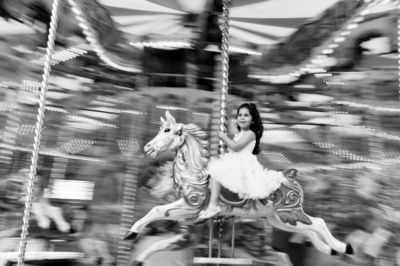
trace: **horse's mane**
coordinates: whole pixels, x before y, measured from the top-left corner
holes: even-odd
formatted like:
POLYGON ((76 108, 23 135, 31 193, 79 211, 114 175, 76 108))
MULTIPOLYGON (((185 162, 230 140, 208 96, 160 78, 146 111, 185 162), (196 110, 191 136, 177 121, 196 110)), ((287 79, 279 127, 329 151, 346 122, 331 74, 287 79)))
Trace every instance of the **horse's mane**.
POLYGON ((195 170, 200 171, 204 169, 208 163, 209 159, 208 146, 208 141, 206 140, 207 134, 199 127, 193 124, 185 125, 185 130, 189 133, 187 136, 186 142, 188 149, 188 159, 190 164, 195 170))

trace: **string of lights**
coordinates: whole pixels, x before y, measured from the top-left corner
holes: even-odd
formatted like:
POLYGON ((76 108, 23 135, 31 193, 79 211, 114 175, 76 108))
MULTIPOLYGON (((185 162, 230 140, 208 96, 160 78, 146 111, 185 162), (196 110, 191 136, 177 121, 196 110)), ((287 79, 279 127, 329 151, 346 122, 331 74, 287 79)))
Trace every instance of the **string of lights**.
POLYGON ((92 140, 78 139, 74 139, 62 145, 61 146, 62 149, 71 154, 76 154, 90 147, 96 143, 97 142, 92 140))
POLYGON ((155 107, 159 109, 172 110, 176 110, 185 111, 189 111, 189 109, 180 107, 172 106, 157 106, 155 107))
MULTIPOLYGON (((317 48, 309 60, 299 66, 297 70, 291 72, 286 74, 274 75, 249 75, 249 77, 261 79, 261 80, 266 82, 287 84, 296 80, 301 76, 307 74, 319 74, 327 72, 326 68, 322 66, 324 61, 329 60, 329 56, 333 54, 338 47, 346 40, 347 36, 351 35, 352 30, 358 27, 358 26, 371 11, 372 8, 379 4, 385 4, 396 0, 376 0, 374 1, 364 1, 365 5, 348 20, 341 29, 331 35, 331 36, 324 44, 317 48)), ((327 80, 328 85, 347 85, 343 82, 335 79, 336 80, 327 80)))
POLYGON ((400 108, 393 108, 378 106, 368 104, 352 102, 350 101, 331 101, 332 104, 340 105, 349 107, 354 108, 366 109, 381 112, 385 112, 400 113, 400 108))
MULTIPOLYGON (((62 62, 64 62, 85 54, 87 53, 87 51, 74 47, 72 47, 67 49, 58 51, 53 53, 51 59, 51 65, 56 65, 62 62)), ((45 61, 45 56, 41 56, 40 58, 32 60, 30 62, 35 64, 44 65, 45 61)))
POLYGON ((72 116, 68 115, 67 118, 72 119, 77 121, 86 122, 94 125, 107 127, 118 128, 117 126, 110 124, 105 123, 97 120, 83 117, 77 116, 72 116))
MULTIPOLYGON (((43 155, 47 155, 57 157, 80 160, 86 161, 99 162, 105 162, 105 160, 103 159, 88 157, 83 156, 73 155, 66 154, 54 149, 50 149, 42 148, 39 152, 39 154, 43 155)), ((27 152, 31 153, 32 152, 32 148, 20 147, 4 143, 0 143, 0 147, 12 150, 15 150, 27 152)))
POLYGON ((265 156, 269 161, 274 162, 279 162, 283 163, 292 164, 292 163, 283 153, 279 152, 266 151, 262 151, 261 154, 265 156))
POLYGON ((129 44, 140 49, 143 49, 144 47, 161 48, 183 48, 187 47, 187 48, 191 47, 191 44, 189 42, 177 41, 155 41, 151 42, 130 42, 129 44))
POLYGON ((101 60, 110 66, 115 68, 121 70, 134 73, 139 73, 142 71, 137 68, 126 66, 120 64, 111 59, 107 52, 98 40, 95 31, 85 18, 84 13, 80 9, 75 0, 69 0, 69 4, 73 7, 71 8, 75 15, 79 23, 78 23, 82 30, 87 40, 101 60))
POLYGON ((139 154, 141 149, 139 146, 139 142, 135 139, 129 138, 131 139, 123 139, 117 140, 117 143, 120 150, 123 155, 128 157, 139 154))

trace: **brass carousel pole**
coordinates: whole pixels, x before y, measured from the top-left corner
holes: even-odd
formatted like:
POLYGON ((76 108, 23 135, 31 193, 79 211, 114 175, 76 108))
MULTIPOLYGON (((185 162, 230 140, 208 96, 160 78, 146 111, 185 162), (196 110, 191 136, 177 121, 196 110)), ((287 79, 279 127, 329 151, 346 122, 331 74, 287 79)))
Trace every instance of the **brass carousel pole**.
MULTIPOLYGON (((221 89, 220 112, 220 123, 219 130, 225 132, 227 131, 227 103, 229 76, 229 11, 231 0, 223 0, 222 28, 222 33, 221 56, 221 64, 222 68, 221 77, 221 89)), ((220 139, 220 153, 221 155, 225 153, 225 146, 224 142, 220 139)))
POLYGON ((41 90, 39 102, 39 106, 36 125, 34 142, 33 147, 28 185, 25 206, 21 236, 21 240, 19 245, 18 260, 18 266, 24 265, 25 255, 29 225, 30 215, 32 204, 35 181, 36 181, 36 171, 40 146, 41 135, 43 126, 44 115, 46 103, 46 97, 51 69, 51 58, 53 53, 58 19, 59 0, 54 0, 52 10, 51 20, 46 52, 45 62, 44 67, 43 80, 41 84, 41 90))
MULTIPOLYGON (((220 122, 219 131, 226 132, 227 130, 227 100, 229 85, 228 87, 229 79, 229 12, 231 1, 229 0, 223 0, 222 26, 222 32, 221 55, 221 88, 220 111, 220 122)), ((222 227, 223 219, 218 219, 219 226, 220 230, 218 230, 218 259, 221 255, 222 227)), ((226 147, 224 142, 221 139, 219 142, 219 153, 221 157, 226 151, 226 147)))

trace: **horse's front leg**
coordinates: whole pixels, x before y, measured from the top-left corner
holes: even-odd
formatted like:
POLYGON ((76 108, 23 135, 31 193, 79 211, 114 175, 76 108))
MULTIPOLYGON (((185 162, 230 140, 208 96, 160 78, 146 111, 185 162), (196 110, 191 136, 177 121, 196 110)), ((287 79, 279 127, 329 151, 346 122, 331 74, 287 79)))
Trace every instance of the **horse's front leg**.
POLYGON ((179 233, 175 236, 171 237, 167 239, 161 240, 155 243, 140 254, 131 265, 136 266, 142 265, 150 256, 157 252, 167 250, 178 250, 186 248, 191 246, 198 241, 198 232, 196 232, 196 227, 192 225, 184 225, 179 228, 179 233))
POLYGON ((200 211, 200 206, 196 207, 190 205, 182 198, 176 201, 165 205, 157 206, 151 209, 149 213, 135 223, 133 225, 125 235, 123 240, 130 240, 135 239, 140 232, 142 230, 151 222, 159 220, 174 220, 183 219, 194 218, 196 214, 200 211))

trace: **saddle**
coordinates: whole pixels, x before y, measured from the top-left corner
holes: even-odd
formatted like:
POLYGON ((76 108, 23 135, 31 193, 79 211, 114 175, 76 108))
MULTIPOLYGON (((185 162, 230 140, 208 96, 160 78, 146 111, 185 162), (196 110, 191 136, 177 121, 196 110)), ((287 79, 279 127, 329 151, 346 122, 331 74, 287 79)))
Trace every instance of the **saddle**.
MULTIPOLYGON (((238 194, 227 189, 223 187, 222 187, 220 192, 219 199, 222 202, 227 205, 229 205, 235 207, 242 207, 246 205, 252 199, 244 198, 240 198, 238 194)), ((297 176, 297 172, 299 172, 295 169, 287 169, 282 172, 283 174, 288 180, 293 179, 297 176)), ((268 199, 262 199, 262 201, 268 201, 268 199)))

